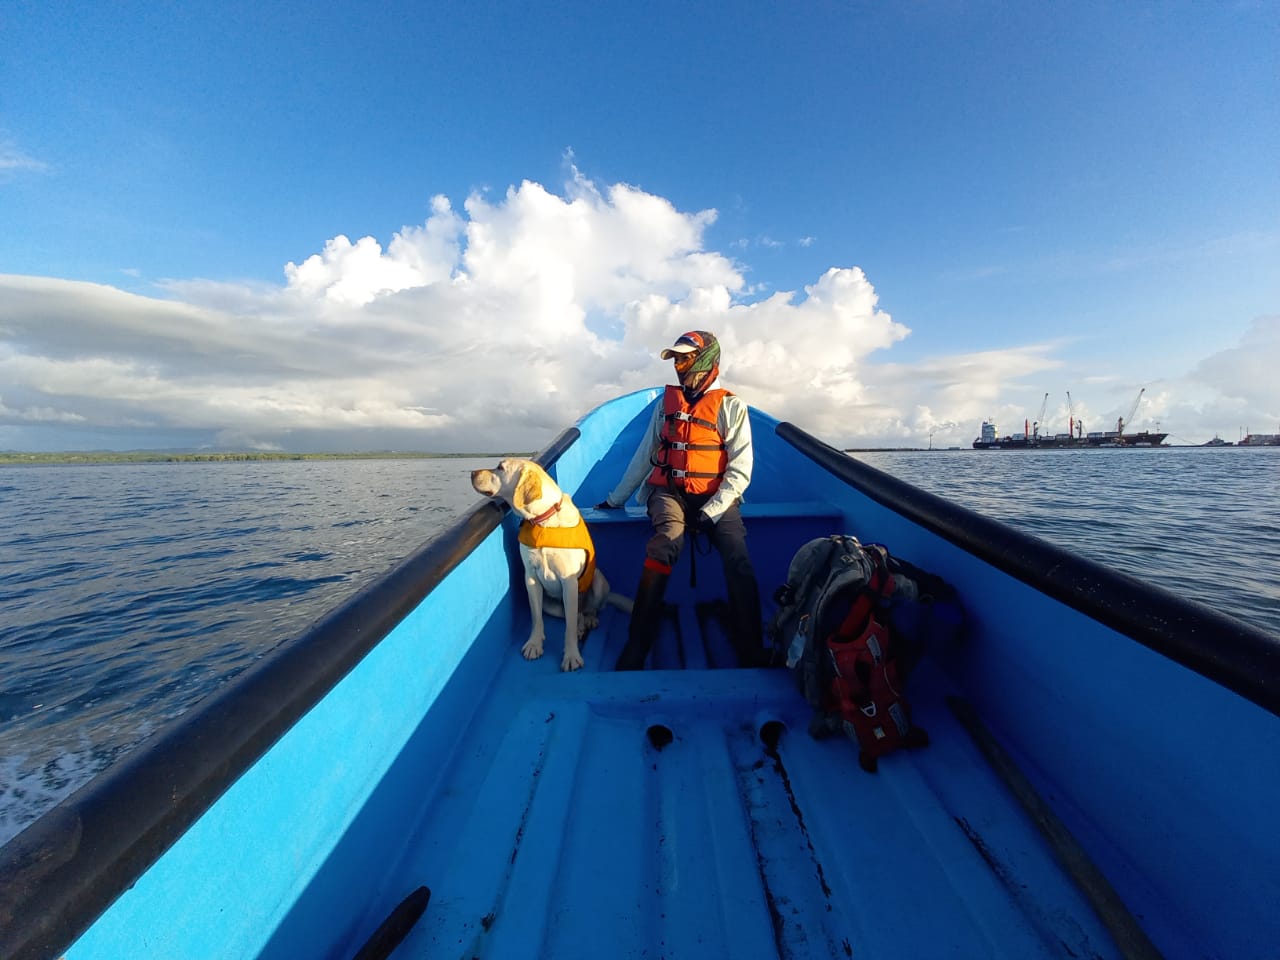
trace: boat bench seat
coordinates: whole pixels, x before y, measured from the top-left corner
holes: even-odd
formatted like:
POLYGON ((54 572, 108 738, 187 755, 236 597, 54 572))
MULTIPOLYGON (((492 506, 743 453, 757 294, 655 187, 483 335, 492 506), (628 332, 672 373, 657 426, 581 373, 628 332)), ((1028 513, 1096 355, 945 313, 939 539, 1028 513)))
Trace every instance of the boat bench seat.
MULTIPOLYGON (((687 538, 666 590, 669 617, 654 653, 657 663, 667 668, 730 665, 736 662, 723 632, 725 589, 722 565, 703 537, 693 543, 687 538)), ((748 534, 748 544, 760 591, 763 617, 770 618, 774 609, 772 598, 775 589, 786 581, 790 561, 796 550, 811 539, 847 531, 843 515, 828 502, 796 501, 743 502, 742 511, 748 534)), ((644 506, 630 505, 616 510, 581 509, 597 549, 598 568, 605 571, 613 591, 634 598, 645 550, 652 529, 644 506)))
MULTIPOLYGON (((825 518, 834 523, 840 520, 840 512, 834 509, 829 501, 784 501, 756 502, 747 500, 742 503, 742 514, 745 520, 764 518, 825 518)), ((591 507, 580 507, 580 511, 589 524, 622 524, 636 522, 648 523, 646 507, 630 504, 623 508, 615 510, 602 510, 591 507)))

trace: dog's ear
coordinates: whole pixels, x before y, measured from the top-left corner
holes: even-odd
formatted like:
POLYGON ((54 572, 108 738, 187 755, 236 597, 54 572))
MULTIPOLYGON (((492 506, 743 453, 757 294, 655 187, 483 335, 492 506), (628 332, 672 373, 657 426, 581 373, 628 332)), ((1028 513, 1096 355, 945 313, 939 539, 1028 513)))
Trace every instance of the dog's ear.
POLYGON ((529 504, 534 503, 543 496, 541 478, 538 471, 525 465, 520 471, 512 499, 513 505, 517 510, 527 510, 529 504))

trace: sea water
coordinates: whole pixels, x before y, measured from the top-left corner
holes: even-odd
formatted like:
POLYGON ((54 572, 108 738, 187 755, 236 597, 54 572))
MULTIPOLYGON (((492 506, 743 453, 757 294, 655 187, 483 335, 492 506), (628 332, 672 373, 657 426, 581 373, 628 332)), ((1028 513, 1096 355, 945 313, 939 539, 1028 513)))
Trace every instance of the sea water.
POLYGON ((0 723, 0 843, 162 725, 176 717, 408 556, 482 499, 469 484, 469 472, 494 460, 430 459, 238 461, 0 467, 0 723))
MULTIPOLYGON (((469 484, 469 471, 490 460, 437 459, 234 462, 0 467, 0 808, 0 843, 162 725, 174 719, 428 541, 480 500, 469 484)), ((1130 451, 939 451, 857 453, 859 459, 911 483, 1112 567, 1280 634, 1280 448, 1174 448, 1130 451)))
POLYGON ((1172 447, 1167 448, 1025 451, 956 451, 859 453, 859 459, 936 494, 1098 562, 1280 635, 1280 448, 1172 447))

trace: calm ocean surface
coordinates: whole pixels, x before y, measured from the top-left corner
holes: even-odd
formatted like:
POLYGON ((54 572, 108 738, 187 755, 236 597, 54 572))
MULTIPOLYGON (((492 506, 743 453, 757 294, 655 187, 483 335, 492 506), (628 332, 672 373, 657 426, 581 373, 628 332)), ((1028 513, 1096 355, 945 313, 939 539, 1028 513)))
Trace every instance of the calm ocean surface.
MULTIPOLYGON (((43 811, 123 753, 415 550, 479 500, 468 483, 468 471, 490 461, 461 459, 248 462, 0 467, 0 516, 5 546, 0 552, 0 843, 43 811)), ((1173 448, 1165 450, 1004 452, 951 451, 860 453, 857 458, 933 492, 1108 565, 1280 634, 1280 448, 1173 448)))

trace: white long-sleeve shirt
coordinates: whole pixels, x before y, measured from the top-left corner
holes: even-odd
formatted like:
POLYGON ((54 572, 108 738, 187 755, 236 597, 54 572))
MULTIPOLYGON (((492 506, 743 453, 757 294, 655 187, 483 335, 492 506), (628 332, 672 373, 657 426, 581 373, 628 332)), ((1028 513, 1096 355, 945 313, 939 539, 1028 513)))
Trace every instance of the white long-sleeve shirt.
MULTIPOLYGON (((715 522, 737 500, 742 497, 750 483, 754 464, 751 430, 745 401, 730 393, 722 400, 717 419, 717 429, 725 443, 727 458, 726 472, 718 489, 701 509, 715 522)), ((645 504, 656 487, 645 482, 653 469, 651 459, 659 444, 664 418, 663 404, 659 397, 643 441, 638 447, 621 479, 607 498, 610 505, 621 507, 639 487, 637 499, 640 504, 645 504)), ((708 390, 720 388, 718 379, 709 386, 708 390)))

